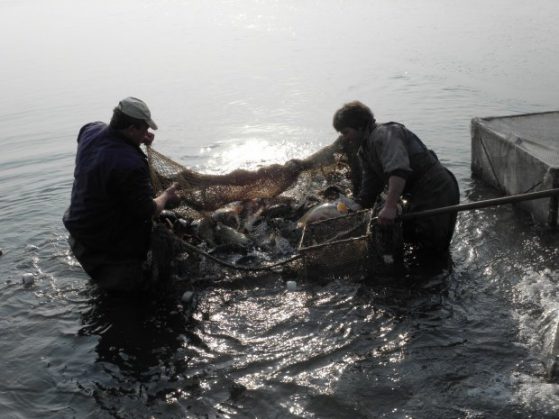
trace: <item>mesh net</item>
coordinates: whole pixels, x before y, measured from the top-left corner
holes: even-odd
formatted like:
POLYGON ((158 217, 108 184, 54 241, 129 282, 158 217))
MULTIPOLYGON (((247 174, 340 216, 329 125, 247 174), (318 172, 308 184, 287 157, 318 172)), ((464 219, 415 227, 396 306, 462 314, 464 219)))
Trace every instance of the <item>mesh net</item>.
POLYGON ((364 263, 367 259, 368 239, 368 232, 371 216, 369 210, 363 210, 340 217, 337 217, 314 223, 305 226, 299 247, 299 251, 303 258, 304 275, 309 278, 331 274, 348 274, 363 273, 364 263))
MULTIPOLYGON (((253 213, 248 216, 249 222, 238 222, 242 213, 234 212, 237 219, 234 229, 246 236, 235 236, 230 227, 213 222, 209 223, 210 238, 199 238, 204 229, 198 225, 198 235, 180 235, 182 241, 209 251, 233 245, 236 251, 248 242, 254 243, 252 256, 259 255, 260 261, 273 262, 278 259, 299 255, 301 260, 288 265, 302 267, 306 276, 345 273, 352 273, 362 268, 367 256, 368 239, 371 217, 371 211, 357 211, 341 217, 327 213, 323 222, 310 222, 298 227, 296 223, 307 210, 322 200, 307 201, 309 196, 322 196, 324 201, 331 199, 319 194, 333 185, 335 190, 344 194, 350 193, 352 181, 351 176, 353 162, 342 148, 339 140, 302 160, 292 160, 282 165, 278 164, 266 166, 254 171, 237 170, 225 175, 202 174, 187 168, 153 149, 148 147, 148 156, 154 188, 158 194, 174 182, 179 184, 178 193, 180 201, 172 211, 179 216, 193 220, 199 219, 211 220, 210 212, 216 213, 229 203, 267 200, 268 210, 271 204, 288 197, 292 210, 275 216, 273 211, 263 212, 262 207, 245 205, 244 210, 252 208, 253 213), (227 233, 234 242, 220 243, 213 233, 227 233), (283 217, 289 224, 279 223, 275 217, 283 217), (259 222, 258 218, 268 217, 267 222, 259 222)), ((172 265, 171 261, 179 259, 185 247, 161 235, 160 240, 154 240, 154 261, 158 270, 167 274, 172 265)), ((188 262, 199 261, 197 269, 209 272, 212 258, 192 254, 188 262)), ((242 256, 228 260, 234 264, 247 259, 247 253, 242 256)))
MULTIPOLYGON (((179 192, 180 202, 174 211, 184 216, 196 217, 198 212, 215 210, 231 202, 261 198, 274 198, 289 189, 293 188, 303 173, 307 174, 307 181, 320 175, 324 177, 330 175, 339 170, 343 162, 342 150, 338 141, 324 148, 303 160, 292 160, 283 165, 277 164, 266 166, 254 171, 242 170, 236 170, 226 175, 216 175, 202 174, 190 169, 149 147, 147 153, 151 171, 152 181, 156 194, 162 191, 174 182, 179 183, 179 192)), ((299 187, 300 192, 304 189, 299 187)))

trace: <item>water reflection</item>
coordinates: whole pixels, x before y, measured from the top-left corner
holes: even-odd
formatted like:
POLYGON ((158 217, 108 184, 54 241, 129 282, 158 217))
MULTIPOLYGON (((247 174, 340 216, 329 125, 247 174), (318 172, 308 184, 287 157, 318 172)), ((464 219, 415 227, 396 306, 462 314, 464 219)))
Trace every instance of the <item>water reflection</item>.
MULTIPOLYGON (((449 367, 453 355, 449 352, 441 357, 447 348, 456 348, 464 343, 465 339, 458 340, 452 331, 455 320, 451 302, 448 297, 448 291, 454 279, 452 271, 443 269, 438 275, 431 275, 426 271, 416 276, 410 273, 397 277, 385 278, 381 283, 370 280, 363 283, 359 293, 359 306, 368 307, 377 313, 376 318, 366 322, 359 338, 361 350, 347 367, 336 384, 333 399, 347 411, 350 407, 356 408, 353 417, 416 417, 446 417, 453 408, 448 406, 439 408, 425 404, 425 400, 437 397, 430 393, 437 384, 429 382, 433 376, 449 367), (437 364, 441 365, 436 373, 432 368, 437 364)), ((451 370, 462 367, 456 363, 451 370)))
POLYGON ((304 128, 286 126, 278 124, 262 124, 254 126, 243 126, 225 134, 225 138, 213 144, 204 147, 201 151, 203 155, 207 155, 208 159, 202 171, 216 171, 220 173, 226 173, 241 168, 254 170, 264 165, 277 164, 283 164, 291 158, 306 158, 315 151, 311 145, 298 143, 292 139, 305 137, 306 133, 304 128))
POLYGON ((542 334, 557 314, 557 234, 544 236, 523 215, 511 209, 489 209, 461 215, 452 248, 455 265, 448 277, 401 278, 389 284, 359 283, 353 278, 300 284, 296 294, 285 292, 285 284, 278 280, 212 285, 201 296, 203 309, 192 319, 179 317, 174 301, 110 303, 92 295, 87 309, 51 290, 63 283, 81 289, 83 278, 67 259, 63 264, 48 255, 35 264, 34 251, 15 251, 58 225, 69 195, 78 121, 104 119, 115 97, 132 94, 149 97, 162 123, 156 146, 190 167, 227 172, 238 167, 260 163, 252 150, 262 147, 269 164, 308 155, 332 138, 331 112, 347 99, 371 99, 381 120, 402 120, 424 137, 457 176, 467 199, 493 198, 495 193, 470 183, 468 122, 471 117, 550 110, 556 107, 555 75, 557 70, 557 1, 471 2, 358 2, 325 1, 321 2, 219 2, 166 1, 113 2, 108 12, 105 2, 73 2, 65 0, 52 7, 44 1, 0 2, 5 65, 0 67, 7 93, 0 98, 0 119, 3 123, 2 186, 2 278, 14 281, 0 286, 4 384, 0 388, 2 412, 15 417, 212 417, 406 417, 558 417, 557 385, 546 384, 539 356, 542 334), (47 273, 31 290, 20 290, 20 275, 38 267, 47 273), (153 53, 131 72, 126 50, 139 56, 153 53), (82 338, 73 338, 76 308, 82 312, 82 338), (119 31, 97 31, 101 20, 119 31), (273 146, 286 140, 290 156, 273 146), (244 153, 227 153, 247 141, 244 153), (217 144, 206 154, 198 150, 208 144, 217 144), (394 35, 394 23, 406 29, 394 35), (99 65, 99 55, 112 65, 99 65), (88 410, 94 398, 99 409, 88 410))
POLYGON ((206 346, 195 334, 190 332, 192 326, 190 316, 177 301, 175 296, 163 295, 139 295, 133 298, 128 296, 110 295, 93 289, 88 309, 82 315, 82 327, 78 334, 82 336, 99 336, 95 350, 97 354, 93 393, 98 403, 106 410, 117 412, 123 397, 132 405, 137 402, 141 405, 147 402, 153 403, 158 401, 164 405, 178 394, 200 393, 199 377, 187 373, 192 358, 207 350, 206 346))
MULTIPOLYGON (((455 270, 450 257, 381 280, 336 277, 317 281, 299 281, 297 291, 288 291, 281 276, 234 277, 215 281, 199 289, 199 306, 191 317, 177 306, 176 295, 153 295, 148 299, 122 299, 92 292, 88 308, 83 312, 81 334, 98 337, 95 347, 96 359, 92 372, 90 390, 100 409, 118 417, 133 417, 144 411, 152 415, 184 416, 211 415, 233 417, 306 416, 329 417, 334 413, 349 417, 427 415, 431 417, 466 416, 473 411, 498 411, 509 394, 509 359, 517 359, 525 353, 520 347, 504 348, 500 344, 513 330, 511 317, 501 312, 496 326, 470 302, 482 298, 489 308, 495 298, 493 291, 481 296, 462 290, 475 288, 477 284, 462 284, 464 274, 461 269, 455 270), (448 403, 448 391, 457 395, 455 403, 448 403), (466 394, 477 391, 479 404, 466 394)), ((459 230, 456 240, 461 240, 464 232, 459 230)))

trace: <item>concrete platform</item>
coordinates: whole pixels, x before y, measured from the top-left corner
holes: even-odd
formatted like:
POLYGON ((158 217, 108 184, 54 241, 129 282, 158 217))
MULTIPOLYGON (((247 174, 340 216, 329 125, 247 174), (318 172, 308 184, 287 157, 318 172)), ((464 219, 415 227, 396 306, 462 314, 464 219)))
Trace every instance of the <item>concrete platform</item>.
MULTIPOLYGON (((555 188, 559 187, 559 111, 505 116, 474 118, 471 122, 472 156, 472 173, 508 195, 513 195, 555 188)), ((518 205, 530 212, 537 223, 546 223, 551 226, 556 226, 558 217, 558 197, 553 197, 521 202, 518 205)))

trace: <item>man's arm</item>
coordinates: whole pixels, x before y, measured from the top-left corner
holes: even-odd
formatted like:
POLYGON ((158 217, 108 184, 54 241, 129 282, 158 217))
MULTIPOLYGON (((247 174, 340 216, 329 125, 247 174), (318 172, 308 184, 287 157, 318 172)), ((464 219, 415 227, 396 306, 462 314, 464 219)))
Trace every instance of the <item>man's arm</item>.
POLYGON ((406 180, 401 177, 393 175, 389 177, 388 183, 388 187, 387 196, 383 207, 379 213, 378 217, 381 224, 389 224, 393 223, 398 214, 398 208, 397 206, 399 199, 403 192, 406 184, 406 180))
MULTIPOLYGON (((155 203, 155 208, 153 216, 158 216, 165 208, 168 202, 171 201, 177 200, 179 199, 176 193, 178 186, 178 182, 173 182, 170 187, 165 190, 157 197, 153 199, 154 205, 155 203)), ((145 136, 142 142, 144 144, 148 147, 153 143, 154 139, 154 133, 147 130, 145 136)))
POLYGON ((408 177, 412 174, 409 158, 408 151, 405 144, 405 132, 402 126, 397 124, 390 124, 386 129, 384 136, 379 143, 379 153, 383 171, 388 178, 387 186, 388 186, 387 196, 383 207, 378 215, 380 224, 388 224, 393 223, 398 214, 397 206, 400 198, 405 188, 408 177))
POLYGON ((364 150, 361 150, 358 154, 361 170, 360 176, 361 182, 356 200, 362 207, 368 208, 372 208, 378 196, 382 191, 384 187, 383 181, 379 178, 377 173, 370 167, 370 164, 367 160, 366 154, 364 150))

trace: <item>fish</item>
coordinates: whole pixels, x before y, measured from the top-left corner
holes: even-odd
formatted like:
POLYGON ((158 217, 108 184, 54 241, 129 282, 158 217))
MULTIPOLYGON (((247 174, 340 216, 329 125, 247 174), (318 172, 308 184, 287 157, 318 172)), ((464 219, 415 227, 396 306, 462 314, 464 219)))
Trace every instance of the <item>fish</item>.
POLYGON ((176 214, 172 211, 164 209, 160 212, 159 217, 159 221, 166 225, 172 231, 174 223, 178 220, 176 214))
POLYGON ((346 204, 339 200, 332 202, 328 202, 321 204, 315 206, 310 209, 299 219, 297 224, 298 228, 302 228, 309 224, 328 219, 336 217, 347 214, 349 210, 346 204))
POLYGON ((238 231, 233 228, 218 222, 215 227, 214 232, 214 237, 216 238, 219 245, 230 245, 237 246, 243 248, 247 248, 251 244, 251 240, 244 234, 238 231))
POLYGON ((254 247, 263 250, 267 250, 272 240, 270 227, 265 219, 260 218, 255 221, 250 227, 249 229, 245 228, 239 233, 246 235, 254 247))
POLYGON ((294 248, 288 239, 278 234, 277 233, 274 237, 274 246, 273 250, 275 254, 283 256, 284 255, 288 255, 293 253, 294 252, 294 248))
POLYGON ((279 218, 289 218, 293 216, 295 210, 291 204, 286 202, 280 202, 266 207, 262 213, 262 216, 268 219, 279 218))
POLYGON ((254 211, 245 211, 244 218, 242 222, 242 231, 249 233, 253 232, 253 231, 260 222, 265 206, 258 206, 249 209, 254 209, 254 211))
POLYGON ((326 200, 331 201, 336 200, 339 196, 343 194, 342 188, 336 185, 331 185, 319 192, 320 196, 326 200))
POLYGON ((211 218, 215 221, 223 224, 238 230, 241 226, 241 221, 240 214, 243 208, 239 202, 234 202, 234 203, 216 210, 211 214, 211 218))
POLYGON ((183 218, 179 218, 174 222, 173 226, 173 230, 177 236, 182 237, 186 235, 191 235, 192 233, 192 226, 191 228, 192 220, 188 220, 183 218))
POLYGON ((254 226, 262 217, 263 212, 265 208, 265 203, 259 199, 251 199, 253 200, 240 201, 236 201, 229 204, 212 212, 210 216, 213 220, 243 233, 248 233, 252 230, 254 226))
POLYGON ((220 222, 213 220, 210 216, 193 221, 192 225, 198 238, 204 241, 212 248, 216 248, 220 245, 222 249, 230 247, 235 249, 239 248, 246 249, 251 244, 251 240, 244 234, 220 222))
POLYGON ((281 218, 273 218, 268 221, 271 228, 280 236, 288 240, 289 242, 294 244, 299 243, 302 233, 301 229, 297 227, 297 222, 292 220, 281 218))
POLYGON ((197 219, 192 222, 191 225, 194 235, 199 239, 207 243, 212 248, 217 246, 216 239, 214 232, 214 228, 216 224, 214 220, 208 217, 197 219))
POLYGON ((338 201, 343 203, 349 210, 354 211, 358 211, 362 209, 362 207, 360 204, 344 195, 345 194, 340 194, 338 198, 338 201))
POLYGON ((276 255, 284 255, 293 253, 295 247, 300 238, 301 230, 297 228, 296 221, 288 218, 278 217, 280 215, 296 217, 296 210, 292 205, 292 200, 251 199, 232 203, 189 223, 188 227, 193 234, 185 236, 206 242, 210 253, 238 253, 245 254, 249 251, 257 250, 276 255))

